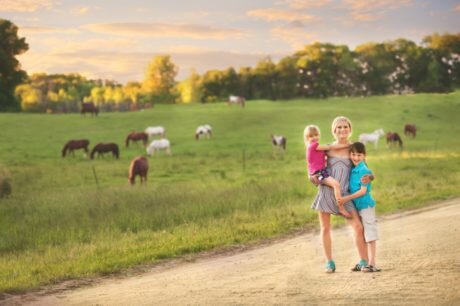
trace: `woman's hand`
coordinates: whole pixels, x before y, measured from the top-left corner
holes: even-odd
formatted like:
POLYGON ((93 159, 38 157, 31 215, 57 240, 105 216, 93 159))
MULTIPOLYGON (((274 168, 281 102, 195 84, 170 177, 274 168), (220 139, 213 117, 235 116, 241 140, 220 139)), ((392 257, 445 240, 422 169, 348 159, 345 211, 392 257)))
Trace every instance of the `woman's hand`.
POLYGON ((316 186, 320 185, 321 183, 319 179, 318 180, 318 175, 309 175, 309 179, 311 183, 312 183, 316 186))
POLYGON ((375 179, 374 175, 372 174, 365 174, 367 175, 362 176, 361 181, 361 183, 365 185, 368 184, 375 179))

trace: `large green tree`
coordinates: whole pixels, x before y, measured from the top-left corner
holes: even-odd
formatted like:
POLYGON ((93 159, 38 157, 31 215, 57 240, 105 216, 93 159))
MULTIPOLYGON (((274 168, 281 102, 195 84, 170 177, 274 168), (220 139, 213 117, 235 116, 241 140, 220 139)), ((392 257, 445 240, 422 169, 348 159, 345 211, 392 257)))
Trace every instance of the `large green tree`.
POLYGON ((152 60, 148 66, 146 73, 145 79, 143 84, 143 88, 148 95, 150 96, 151 102, 164 103, 174 103, 178 95, 175 88, 176 83, 175 78, 178 72, 178 68, 172 61, 170 55, 159 55, 152 60))
POLYGON ((16 56, 21 54, 28 50, 28 45, 25 40, 25 38, 19 38, 17 32, 18 30, 17 26, 8 20, 0 19, 0 111, 16 111, 20 109, 20 104, 16 99, 14 93, 16 86, 22 83, 26 76, 26 72, 20 69, 20 64, 16 57, 16 56))

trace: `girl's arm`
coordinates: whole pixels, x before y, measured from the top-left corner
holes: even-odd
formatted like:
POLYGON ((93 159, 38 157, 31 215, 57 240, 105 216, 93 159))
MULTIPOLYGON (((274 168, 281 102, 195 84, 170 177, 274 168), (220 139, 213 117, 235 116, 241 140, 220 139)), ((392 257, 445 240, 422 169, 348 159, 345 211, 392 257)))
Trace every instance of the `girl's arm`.
POLYGON ((362 196, 366 194, 367 188, 368 187, 364 185, 362 186, 361 186, 360 190, 359 190, 354 193, 347 196, 345 196, 340 199, 338 199, 338 204, 340 205, 348 202, 354 199, 362 196))
POLYGON ((347 148, 351 145, 348 144, 333 144, 329 145, 318 145, 316 149, 317 150, 323 151, 332 150, 337 150, 347 148))

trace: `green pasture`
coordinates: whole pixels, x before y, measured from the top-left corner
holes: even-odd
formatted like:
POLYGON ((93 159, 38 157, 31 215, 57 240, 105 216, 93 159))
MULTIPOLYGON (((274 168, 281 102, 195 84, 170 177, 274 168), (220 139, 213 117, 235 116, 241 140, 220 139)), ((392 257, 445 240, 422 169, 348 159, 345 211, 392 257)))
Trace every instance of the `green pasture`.
MULTIPOLYGON (((132 113, 102 113, 96 118, 74 114, 57 115, 41 114, 0 114, 0 176, 7 178, 11 185, 11 196, 0 198, 0 292, 18 292, 61 281, 117 272, 141 264, 154 263, 162 259, 259 240, 306 228, 317 228, 317 215, 309 207, 317 189, 306 178, 303 130, 307 124, 316 123, 322 130, 322 143, 332 142, 330 125, 335 116, 344 115, 353 121, 353 141, 361 133, 381 129, 400 133, 404 142, 404 149, 387 148, 384 139, 380 141, 378 150, 368 146, 368 164, 377 177, 372 186, 380 215, 427 205, 436 200, 459 196, 460 183, 460 116, 460 91, 450 94, 434 94, 317 100, 267 101, 249 101, 244 109, 222 103, 199 105, 156 105, 153 109, 132 113), (149 157, 150 169, 147 186, 129 186, 127 180, 129 162, 132 158, 146 153, 141 146, 123 147, 127 133, 158 125, 164 126, 172 146, 172 154, 149 157), (91 147, 99 142, 117 142, 121 149, 120 160, 114 160, 110 155, 90 161, 78 150, 74 156, 61 158, 61 150, 66 140, 88 138, 91 147), (270 133, 287 136, 287 151, 283 154, 272 150, 270 133), (194 140, 196 126, 209 123, 213 129, 213 139, 194 140), (419 129, 415 140, 402 135, 404 123, 415 123, 419 129)), ((344 224, 340 217, 334 219, 335 225, 344 224)))

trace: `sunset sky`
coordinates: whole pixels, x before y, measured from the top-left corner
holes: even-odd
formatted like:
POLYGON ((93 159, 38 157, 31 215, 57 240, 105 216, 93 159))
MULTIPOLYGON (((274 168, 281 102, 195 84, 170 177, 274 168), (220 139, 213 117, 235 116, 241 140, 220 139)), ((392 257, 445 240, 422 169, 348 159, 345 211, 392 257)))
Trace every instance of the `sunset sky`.
POLYGON ((158 0, 142 1, 96 0, 78 1, 56 0, 0 0, 0 18, 10 20, 19 27, 19 36, 25 37, 30 46, 29 51, 19 57, 22 67, 30 74, 37 72, 56 73, 79 73, 89 78, 113 79, 123 84, 129 81, 142 81, 148 63, 155 55, 168 54, 180 69, 178 79, 184 79, 193 67, 199 73, 214 69, 224 69, 230 67, 255 66, 260 59, 269 56, 275 61, 300 49, 306 44, 318 41, 347 45, 353 49, 360 44, 372 41, 381 42, 402 37, 420 44, 422 37, 435 33, 460 33, 460 1, 442 0, 235 0, 229 1, 211 0, 158 0))

